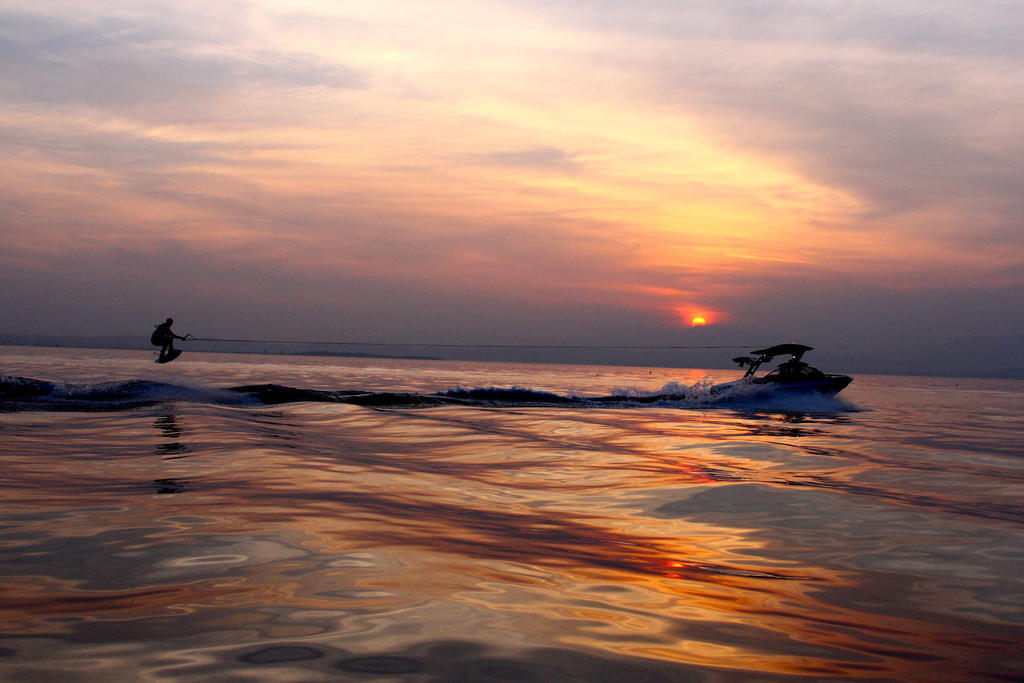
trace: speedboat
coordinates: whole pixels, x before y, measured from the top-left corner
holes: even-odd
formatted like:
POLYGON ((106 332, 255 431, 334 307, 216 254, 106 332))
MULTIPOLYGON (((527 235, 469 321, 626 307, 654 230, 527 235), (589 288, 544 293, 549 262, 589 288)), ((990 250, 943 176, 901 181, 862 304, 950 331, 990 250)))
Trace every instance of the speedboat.
POLYGON ((742 379, 714 386, 711 390, 716 392, 746 385, 762 386, 773 391, 783 391, 787 393, 814 393, 830 396, 839 392, 852 382, 852 377, 838 374, 827 374, 801 361, 803 354, 813 348, 802 344, 788 343, 752 351, 750 356, 743 356, 731 359, 746 371, 742 379), (762 364, 770 362, 776 357, 789 355, 789 359, 770 372, 762 376, 754 376, 762 364))

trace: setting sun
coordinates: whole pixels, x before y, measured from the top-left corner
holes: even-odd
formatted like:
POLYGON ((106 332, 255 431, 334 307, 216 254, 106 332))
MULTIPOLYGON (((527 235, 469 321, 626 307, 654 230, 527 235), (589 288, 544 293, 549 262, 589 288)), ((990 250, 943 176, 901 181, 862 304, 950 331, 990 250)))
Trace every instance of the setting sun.
POLYGON ((709 308, 703 305, 693 304, 685 304, 672 307, 671 312, 676 324, 692 328, 710 326, 719 324, 725 320, 728 316, 721 311, 709 308))

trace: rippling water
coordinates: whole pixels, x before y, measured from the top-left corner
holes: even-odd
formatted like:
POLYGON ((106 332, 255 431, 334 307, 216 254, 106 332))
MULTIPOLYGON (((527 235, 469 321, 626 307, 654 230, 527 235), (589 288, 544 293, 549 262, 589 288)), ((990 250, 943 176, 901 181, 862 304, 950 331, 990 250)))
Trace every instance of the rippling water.
POLYGON ((193 354, 161 367, 140 352, 0 347, 0 369, 9 399, 0 402, 0 678, 7 680, 128 680, 146 678, 264 680, 779 680, 787 677, 942 680, 1024 678, 1024 382, 861 376, 836 400, 775 405, 751 396, 725 403, 678 395, 704 378, 732 379, 728 371, 193 354), (676 399, 650 401, 650 394, 668 385, 676 399), (510 392, 440 391, 517 387, 510 392))

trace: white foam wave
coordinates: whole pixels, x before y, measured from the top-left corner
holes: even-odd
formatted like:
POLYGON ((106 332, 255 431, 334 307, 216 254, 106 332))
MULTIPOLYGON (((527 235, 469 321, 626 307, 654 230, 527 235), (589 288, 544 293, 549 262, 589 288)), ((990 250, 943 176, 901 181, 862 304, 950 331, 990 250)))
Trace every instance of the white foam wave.
POLYGON ((837 397, 818 393, 785 391, 769 385, 739 381, 717 384, 709 378, 704 378, 690 385, 672 381, 653 391, 629 387, 614 389, 611 395, 628 403, 631 399, 641 402, 682 408, 721 407, 786 411, 791 412, 848 412, 860 410, 853 404, 837 397))

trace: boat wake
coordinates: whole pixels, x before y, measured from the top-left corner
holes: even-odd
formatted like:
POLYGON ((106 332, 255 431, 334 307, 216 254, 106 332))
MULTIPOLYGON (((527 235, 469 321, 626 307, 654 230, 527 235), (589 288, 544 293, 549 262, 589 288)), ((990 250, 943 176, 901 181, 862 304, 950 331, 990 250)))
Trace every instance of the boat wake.
POLYGON ((800 412, 843 412, 857 410, 855 406, 834 396, 814 395, 781 395, 761 385, 740 383, 724 388, 705 380, 689 386, 672 381, 655 392, 622 387, 605 396, 564 395, 521 387, 457 387, 434 393, 308 389, 276 384, 262 384, 217 388, 137 380, 74 384, 0 375, 0 411, 8 412, 29 410, 114 411, 172 402, 186 402, 245 407, 288 404, 307 402, 349 404, 375 408, 407 409, 452 406, 485 407, 616 407, 625 408, 645 406, 685 409, 723 408, 776 410, 800 412))

